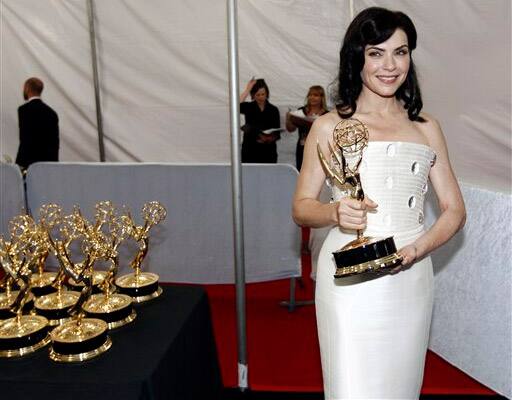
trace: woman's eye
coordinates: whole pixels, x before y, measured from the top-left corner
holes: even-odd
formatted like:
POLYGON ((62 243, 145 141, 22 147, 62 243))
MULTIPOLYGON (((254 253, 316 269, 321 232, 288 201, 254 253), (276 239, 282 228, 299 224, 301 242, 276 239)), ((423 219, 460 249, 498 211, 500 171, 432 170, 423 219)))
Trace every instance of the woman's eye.
POLYGON ((408 50, 406 49, 400 49, 402 50, 398 50, 397 54, 400 55, 406 55, 408 54, 408 50))
POLYGON ((367 54, 371 57, 377 57, 381 55, 380 52, 374 51, 372 51, 367 54))

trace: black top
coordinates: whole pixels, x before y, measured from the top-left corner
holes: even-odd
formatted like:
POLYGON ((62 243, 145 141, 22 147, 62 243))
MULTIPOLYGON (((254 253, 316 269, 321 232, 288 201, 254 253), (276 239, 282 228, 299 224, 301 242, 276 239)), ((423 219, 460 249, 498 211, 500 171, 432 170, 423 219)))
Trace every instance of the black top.
MULTIPOLYGON (((305 142, 311 128, 311 124, 305 124, 297 127, 298 131, 298 139, 296 149, 296 168, 300 171, 303 159, 304 148, 305 142)), ((307 114, 307 106, 303 106, 297 109, 302 110, 306 116, 307 114)), ((323 115, 329 111, 323 110, 320 115, 323 115)))
MULTIPOLYGON (((260 143, 257 141, 259 136, 263 130, 280 127, 280 120, 279 109, 267 101, 263 110, 263 112, 255 101, 245 102, 240 104, 240 112, 245 115, 245 124, 243 128, 244 134, 242 148, 242 162, 263 163, 273 163, 277 162, 277 154, 275 141, 271 143, 260 143)), ((281 135, 277 133, 277 140, 281 135)))
POLYGON ((31 164, 38 161, 58 161, 59 143, 59 137, 58 116, 54 110, 39 99, 34 99, 18 107, 19 135, 20 142, 16 159, 16 163, 25 170, 31 164))
MULTIPOLYGON (((299 145, 304 146, 305 141, 309 133, 311 126, 312 125, 302 125, 297 127, 298 131, 299 137, 298 136, 299 145)), ((305 106, 301 106, 303 107, 298 108, 298 110, 302 110, 305 116, 306 114, 307 116, 307 107, 305 106)), ((318 115, 323 115, 329 111, 325 110, 322 110, 322 112, 318 115)))

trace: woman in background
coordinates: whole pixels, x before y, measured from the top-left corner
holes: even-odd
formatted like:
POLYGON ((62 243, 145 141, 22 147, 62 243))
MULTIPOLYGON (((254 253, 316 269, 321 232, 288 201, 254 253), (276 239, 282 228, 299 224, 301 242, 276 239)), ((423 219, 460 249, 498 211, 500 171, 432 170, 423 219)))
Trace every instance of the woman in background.
POLYGON ((304 148, 305 142, 313 121, 318 117, 328 112, 326 101, 325 91, 322 86, 316 85, 309 88, 306 98, 306 104, 298 109, 298 112, 288 112, 286 115, 286 128, 288 132, 292 132, 298 128, 298 139, 296 149, 296 168, 300 171, 302 164, 304 148))
POLYGON ((277 163, 277 150, 276 141, 280 139, 280 132, 266 133, 262 132, 274 128, 280 128, 280 119, 279 110, 268 101, 269 95, 269 90, 267 85, 263 79, 257 79, 252 78, 248 83, 245 89, 240 96, 240 113, 245 114, 245 124, 242 128, 244 133, 242 147, 242 163, 277 163), (244 102, 250 92, 252 102, 244 102))

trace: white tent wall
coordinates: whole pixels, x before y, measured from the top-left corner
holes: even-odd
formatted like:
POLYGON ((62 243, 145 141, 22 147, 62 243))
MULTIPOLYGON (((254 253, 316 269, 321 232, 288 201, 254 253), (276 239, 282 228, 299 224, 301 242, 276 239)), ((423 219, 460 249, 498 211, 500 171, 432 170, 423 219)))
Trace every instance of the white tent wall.
MULTIPOLYGON (((150 6, 137 0, 96 2, 97 31, 105 129, 107 159, 115 161, 195 161, 216 162, 229 160, 226 10, 224 1, 197 1, 171 2, 163 0, 152 1, 150 6)), ((319 82, 325 86, 333 79, 340 37, 347 20, 347 2, 326 3, 312 11, 308 1, 278 2, 244 1, 239 3, 239 45, 241 86, 252 76, 265 77, 270 87, 272 101, 280 107, 283 119, 288 105, 296 106, 301 104, 309 85, 319 82), (326 45, 319 48, 316 39, 323 30, 326 45), (326 56, 332 68, 325 68, 326 56), (319 32, 314 35, 306 35, 304 31, 319 32)), ((285 161, 293 159, 295 136, 290 141, 293 145, 279 145, 285 161)))
MULTIPOLYGON (((149 3, 135 0, 95 1, 100 85, 107 161, 225 162, 229 160, 226 12, 225 1, 190 0, 184 1, 153 0, 149 3)), ((455 170, 462 181, 485 188, 510 193, 511 181, 510 167, 511 47, 509 0, 429 0, 353 0, 354 12, 373 4, 403 10, 416 22, 419 35, 418 48, 414 55, 423 89, 425 108, 439 119, 445 131, 455 170)), ((21 103, 21 85, 28 76, 41 76, 46 83, 44 98, 58 111, 61 121, 61 159, 67 161, 89 161, 98 159, 90 48, 85 0, 1 0, 1 130, 0 153, 15 156, 18 143, 16 107, 21 103)), ((302 105, 308 87, 314 83, 328 87, 336 76, 340 41, 350 19, 350 1, 332 0, 312 3, 306 0, 271 1, 239 0, 239 48, 241 89, 251 76, 264 77, 270 86, 271 101, 279 107, 283 118, 288 108, 302 105)), ((279 147, 280 161, 293 163, 296 135, 284 134, 279 147)))
MULTIPOLYGON (((105 140, 106 161, 229 162, 229 142, 226 5, 225 1, 190 0, 184 1, 153 0, 149 3, 136 0, 95 1, 97 49, 105 140)), ((21 85, 28 76, 39 76, 47 83, 43 98, 56 109, 61 119, 61 159, 67 161, 98 160, 90 47, 88 33, 86 1, 14 0, 1 0, 2 14, 2 70, 1 153, 14 157, 18 144, 16 108, 21 102, 21 85)), ((313 8, 309 1, 239 1, 239 46, 241 87, 251 76, 264 77, 270 86, 271 100, 280 108, 282 120, 288 108, 302 105, 308 87, 314 84, 328 85, 335 78, 340 38, 349 21, 348 2, 342 0, 322 2, 313 8)), ((294 163, 296 135, 284 134, 279 147, 280 161, 294 163)))
POLYGON ((91 161, 98 159, 98 145, 90 52, 89 31, 85 1, 59 1, 13 0, 7 1, 1 0, 0 5, 0 74, 1 78, 0 97, 0 155, 9 155, 14 160, 18 145, 18 131, 17 108, 23 101, 22 96, 23 83, 29 76, 38 76, 46 83, 42 98, 59 113, 61 136, 61 159, 91 161))

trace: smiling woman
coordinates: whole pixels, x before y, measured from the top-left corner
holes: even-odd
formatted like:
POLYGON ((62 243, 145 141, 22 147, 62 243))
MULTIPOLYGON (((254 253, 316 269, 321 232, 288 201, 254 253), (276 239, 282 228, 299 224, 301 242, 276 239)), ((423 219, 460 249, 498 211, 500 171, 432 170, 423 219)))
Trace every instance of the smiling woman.
POLYGON ((436 120, 422 111, 422 101, 411 52, 416 48, 416 31, 410 18, 402 13, 374 7, 362 11, 351 23, 346 33, 341 50, 336 109, 316 119, 306 141, 303 163, 294 197, 293 214, 296 223, 312 227, 332 226, 319 254, 315 301, 325 395, 325 399, 418 399, 421 386, 431 318, 433 297, 433 271, 429 253, 449 240, 464 224, 465 214, 464 202, 450 164, 443 134, 436 120), (339 279, 332 278, 337 268, 332 253, 359 237, 358 231, 364 231, 364 235, 384 238, 393 236, 402 259, 401 264, 386 275, 356 275, 339 279), (346 154, 338 146, 340 129, 351 124, 364 127, 368 134, 357 155, 346 154), (317 200, 326 176, 318 154, 330 152, 333 156, 326 169, 340 172, 344 177, 337 182, 331 180, 333 202, 325 205, 317 200), (424 226, 423 204, 429 178, 436 193, 442 212, 435 224, 427 231, 424 226), (359 180, 361 197, 352 198, 346 182, 356 176, 359 180), (353 169, 353 159, 359 160, 353 169))
POLYGON ((393 97, 406 78, 410 63, 409 51, 407 43, 407 37, 405 33, 402 29, 397 29, 387 41, 379 46, 368 46, 365 50, 365 64, 361 74, 362 80, 367 88, 378 95, 385 97, 393 97))

